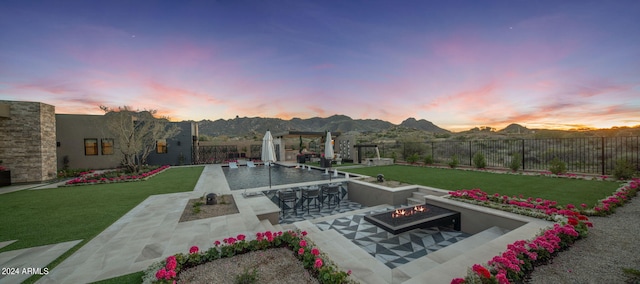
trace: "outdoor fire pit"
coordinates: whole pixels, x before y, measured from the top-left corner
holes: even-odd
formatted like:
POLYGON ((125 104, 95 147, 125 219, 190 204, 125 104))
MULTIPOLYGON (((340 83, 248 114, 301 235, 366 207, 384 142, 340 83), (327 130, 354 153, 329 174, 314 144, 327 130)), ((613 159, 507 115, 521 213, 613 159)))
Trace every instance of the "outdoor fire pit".
POLYGON ((440 226, 453 226, 453 229, 459 231, 460 229, 460 214, 461 213, 426 203, 423 205, 419 205, 391 210, 385 212, 368 215, 364 217, 365 220, 393 234, 397 234, 419 228, 426 228, 440 226))

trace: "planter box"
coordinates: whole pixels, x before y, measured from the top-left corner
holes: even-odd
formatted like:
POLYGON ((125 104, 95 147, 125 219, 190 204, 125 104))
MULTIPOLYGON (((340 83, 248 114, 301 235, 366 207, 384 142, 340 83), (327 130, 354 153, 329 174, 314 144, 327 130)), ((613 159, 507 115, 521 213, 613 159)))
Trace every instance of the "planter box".
POLYGON ((0 186, 6 186, 11 185, 11 172, 9 171, 0 171, 0 186))
POLYGON ((331 159, 321 158, 320 161, 320 166, 323 168, 330 168, 332 163, 332 160, 331 159))

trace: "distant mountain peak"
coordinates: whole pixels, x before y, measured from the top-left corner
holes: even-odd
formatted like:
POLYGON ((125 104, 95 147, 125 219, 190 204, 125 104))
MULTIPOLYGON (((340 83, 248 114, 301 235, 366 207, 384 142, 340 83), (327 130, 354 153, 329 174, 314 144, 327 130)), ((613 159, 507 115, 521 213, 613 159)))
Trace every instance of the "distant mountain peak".
POLYGON ((437 126, 431 122, 424 119, 416 120, 415 118, 411 117, 406 119, 399 125, 404 127, 427 131, 429 132, 440 133, 448 133, 451 132, 445 129, 444 129, 437 126))
POLYGON ((503 129, 498 131, 500 133, 517 133, 522 134, 530 132, 531 130, 521 125, 516 123, 512 123, 503 129))

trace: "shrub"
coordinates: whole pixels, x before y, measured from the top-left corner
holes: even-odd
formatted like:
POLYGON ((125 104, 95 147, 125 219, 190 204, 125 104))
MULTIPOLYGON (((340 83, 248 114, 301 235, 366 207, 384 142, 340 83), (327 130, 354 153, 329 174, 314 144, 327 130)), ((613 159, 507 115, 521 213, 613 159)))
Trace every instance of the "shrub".
POLYGON ((457 156, 458 155, 453 155, 450 162, 447 164, 452 168, 456 168, 459 164, 459 160, 457 156))
POLYGON ((192 206, 193 208, 193 213, 196 214, 200 213, 201 211, 201 205, 205 204, 204 203, 200 201, 195 202, 192 206))
POLYGON ((243 273, 236 276, 235 279, 234 283, 237 284, 248 284, 257 283, 258 278, 257 275, 257 270, 254 268, 251 272, 246 269, 245 269, 243 273))
POLYGON ((429 155, 425 157, 424 160, 425 165, 430 165, 434 163, 434 160, 432 156, 430 155, 429 155))
POLYGON ((473 159, 474 166, 479 169, 486 168, 486 161, 485 156, 479 151, 474 154, 473 159))
POLYGON ((415 153, 411 155, 406 159, 408 163, 415 164, 419 159, 419 157, 417 153, 415 153))
POLYGON ((522 163, 522 159, 520 155, 513 154, 510 162, 509 164, 509 168, 514 172, 516 172, 519 170, 522 163))
POLYGON ((618 160, 614 168, 613 174, 617 180, 626 180, 630 179, 634 176, 636 171, 635 168, 632 163, 624 159, 619 159, 621 160, 618 160))
POLYGON ((549 171, 554 174, 558 175, 563 174, 566 172, 566 164, 558 158, 556 157, 551 161, 549 171))

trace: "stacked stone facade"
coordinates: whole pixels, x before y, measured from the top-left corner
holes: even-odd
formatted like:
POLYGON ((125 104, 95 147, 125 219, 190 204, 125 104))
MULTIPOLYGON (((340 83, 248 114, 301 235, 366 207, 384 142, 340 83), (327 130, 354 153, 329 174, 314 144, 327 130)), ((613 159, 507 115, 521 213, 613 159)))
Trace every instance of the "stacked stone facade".
POLYGON ((9 117, 0 118, 0 157, 1 165, 10 170, 12 183, 39 182, 54 179, 57 173, 56 156, 56 127, 55 106, 37 102, 5 101, 0 100, 0 104, 9 105, 10 110, 9 117))

